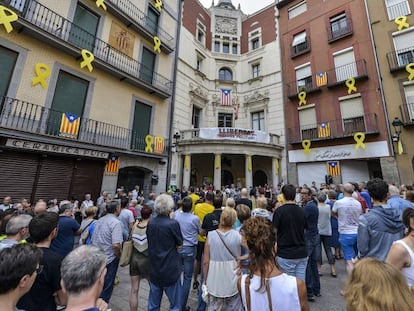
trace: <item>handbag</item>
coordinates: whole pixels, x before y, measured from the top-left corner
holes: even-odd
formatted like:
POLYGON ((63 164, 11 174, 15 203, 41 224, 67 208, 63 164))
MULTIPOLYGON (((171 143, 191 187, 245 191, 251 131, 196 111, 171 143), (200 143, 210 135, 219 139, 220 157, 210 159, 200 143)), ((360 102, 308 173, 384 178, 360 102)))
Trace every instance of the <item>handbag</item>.
POLYGON ((132 256, 133 242, 132 240, 128 240, 123 243, 122 251, 120 259, 120 266, 122 267, 126 266, 130 264, 131 256, 132 256))

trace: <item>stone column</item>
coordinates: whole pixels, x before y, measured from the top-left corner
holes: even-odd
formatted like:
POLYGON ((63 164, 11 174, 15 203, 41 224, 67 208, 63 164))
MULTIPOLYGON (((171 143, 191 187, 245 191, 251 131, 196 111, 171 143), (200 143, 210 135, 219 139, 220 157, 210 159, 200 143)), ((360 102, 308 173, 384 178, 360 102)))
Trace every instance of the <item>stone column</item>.
POLYGON ((249 188, 249 187, 253 186, 253 171, 252 160, 252 156, 250 155, 245 155, 245 185, 244 185, 248 190, 249 188))
POLYGON ((183 180, 182 187, 188 187, 190 186, 191 178, 191 155, 184 155, 183 175, 183 180))
POLYGON ((221 189, 221 154, 214 154, 214 188, 217 189, 221 189))
POLYGON ((276 188, 276 187, 279 182, 280 166, 279 168, 280 163, 280 159, 278 158, 273 158, 272 161, 272 183, 274 188, 276 188))

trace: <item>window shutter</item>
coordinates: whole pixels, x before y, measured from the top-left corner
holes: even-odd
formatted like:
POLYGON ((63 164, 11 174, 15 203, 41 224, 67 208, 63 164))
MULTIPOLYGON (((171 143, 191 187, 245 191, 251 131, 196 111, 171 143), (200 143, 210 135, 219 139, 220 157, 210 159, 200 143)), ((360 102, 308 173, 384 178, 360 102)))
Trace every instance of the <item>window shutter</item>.
POLYGON ((344 119, 362 116, 364 115, 364 111, 361 97, 358 97, 354 98, 340 101, 340 107, 342 118, 344 119))

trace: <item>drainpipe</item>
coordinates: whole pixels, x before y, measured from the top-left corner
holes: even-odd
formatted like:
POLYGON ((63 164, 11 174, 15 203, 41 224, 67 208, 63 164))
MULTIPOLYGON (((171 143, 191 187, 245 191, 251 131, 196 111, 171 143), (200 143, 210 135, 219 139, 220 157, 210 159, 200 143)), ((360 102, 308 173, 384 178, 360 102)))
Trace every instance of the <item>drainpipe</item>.
POLYGON ((166 187, 165 191, 167 191, 170 184, 171 178, 172 153, 172 138, 173 122, 175 106, 176 90, 177 69, 178 65, 179 50, 180 36, 181 31, 182 9, 184 0, 180 0, 178 3, 177 32, 176 30, 176 43, 174 60, 174 64, 173 89, 171 99, 171 103, 169 109, 169 122, 168 135, 169 139, 168 148, 167 171, 166 183, 166 187))
POLYGON ((390 126, 389 118, 387 109, 386 100, 384 95, 384 91, 382 83, 382 76, 381 71, 379 65, 377 53, 375 44, 374 35, 372 30, 372 26, 367 2, 369 0, 364 0, 365 8, 369 26, 369 30, 371 43, 372 44, 375 63, 376 69, 378 73, 378 80, 380 91, 382 101, 385 114, 386 125, 388 134, 388 138, 391 146, 391 156, 394 157, 395 155, 394 148, 390 126))

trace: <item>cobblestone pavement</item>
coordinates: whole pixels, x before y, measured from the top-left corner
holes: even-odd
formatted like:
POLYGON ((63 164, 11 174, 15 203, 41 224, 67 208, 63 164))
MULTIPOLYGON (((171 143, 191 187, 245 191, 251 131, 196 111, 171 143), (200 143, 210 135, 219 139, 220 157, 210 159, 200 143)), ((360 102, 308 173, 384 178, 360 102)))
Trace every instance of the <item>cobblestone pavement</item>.
MULTIPOLYGON (((345 304, 343 299, 339 293, 343 286, 346 280, 345 264, 343 260, 337 260, 336 267, 338 278, 333 278, 330 274, 329 265, 326 264, 322 266, 321 287, 321 297, 317 297, 315 302, 309 302, 312 311, 341 311, 345 310, 345 304)), ((120 268, 119 267, 118 274, 120 280, 120 284, 114 288, 114 291, 110 303, 111 311, 129 311, 129 302, 130 286, 129 267, 120 268)), ((138 309, 140 311, 147 310, 147 300, 149 292, 148 282, 145 280, 141 281, 139 292, 138 309)), ((190 306, 191 310, 195 310, 197 305, 197 293, 195 290, 191 290, 188 302, 188 306, 190 306)), ((165 311, 169 310, 169 305, 168 300, 165 295, 163 297, 161 310, 165 311)))

